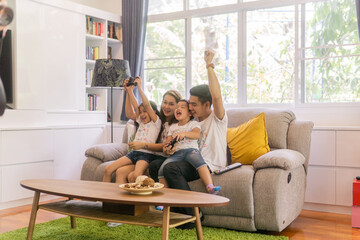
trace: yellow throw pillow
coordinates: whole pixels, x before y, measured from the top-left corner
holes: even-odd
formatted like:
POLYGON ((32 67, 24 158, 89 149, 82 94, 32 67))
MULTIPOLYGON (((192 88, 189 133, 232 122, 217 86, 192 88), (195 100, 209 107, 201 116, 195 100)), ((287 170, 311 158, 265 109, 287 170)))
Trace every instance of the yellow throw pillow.
POLYGON ((265 115, 266 114, 262 113, 257 116, 251 119, 247 122, 242 124, 235 128, 227 128, 227 143, 231 153, 231 157, 232 163, 239 162, 243 164, 252 164, 252 162, 262 155, 270 151, 268 143, 268 139, 265 122, 265 115))

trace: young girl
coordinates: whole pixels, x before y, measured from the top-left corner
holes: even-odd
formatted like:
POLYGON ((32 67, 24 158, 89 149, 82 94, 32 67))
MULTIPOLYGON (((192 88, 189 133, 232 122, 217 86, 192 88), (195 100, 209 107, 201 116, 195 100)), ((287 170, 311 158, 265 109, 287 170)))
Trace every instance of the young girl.
MULTIPOLYGON (((154 157, 153 152, 147 149, 147 143, 155 143, 158 137, 161 127, 161 123, 155 103, 150 103, 146 99, 139 107, 133 92, 134 86, 127 86, 128 80, 125 80, 124 85, 127 95, 125 108, 126 116, 130 119, 136 121, 139 125, 134 141, 140 141, 146 143, 143 149, 134 150, 128 153, 127 155, 120 158, 106 167, 103 179, 104 182, 110 182, 112 174, 123 167, 131 165, 135 165, 134 171, 129 174, 129 182, 135 182, 136 177, 144 174, 145 171, 154 157)), ((136 82, 141 84, 141 80, 137 79, 136 82)), ((117 177, 115 182, 119 182, 117 177)))
POLYGON ((175 111, 175 117, 179 122, 171 125, 168 133, 167 144, 165 144, 164 150, 168 153, 171 147, 169 144, 171 140, 175 139, 178 141, 173 148, 176 148, 174 153, 168 158, 165 161, 161 166, 158 173, 159 177, 159 182, 167 186, 166 180, 163 174, 163 169, 166 164, 171 162, 182 161, 186 161, 190 163, 194 168, 196 168, 209 193, 217 194, 222 187, 214 186, 208 167, 201 155, 198 146, 198 140, 200 137, 200 124, 196 121, 191 121, 191 115, 189 111, 189 103, 185 100, 180 100, 177 108, 175 111))

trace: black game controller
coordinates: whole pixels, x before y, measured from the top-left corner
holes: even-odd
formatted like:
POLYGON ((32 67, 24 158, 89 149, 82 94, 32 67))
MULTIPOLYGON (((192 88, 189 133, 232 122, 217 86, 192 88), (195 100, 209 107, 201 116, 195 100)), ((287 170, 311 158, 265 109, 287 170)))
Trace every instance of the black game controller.
POLYGON ((170 151, 178 141, 177 138, 173 138, 169 143, 168 146, 171 146, 170 151))
POLYGON ((138 78, 136 77, 130 77, 128 82, 126 86, 127 86, 127 87, 132 85, 137 86, 137 83, 133 82, 138 78))

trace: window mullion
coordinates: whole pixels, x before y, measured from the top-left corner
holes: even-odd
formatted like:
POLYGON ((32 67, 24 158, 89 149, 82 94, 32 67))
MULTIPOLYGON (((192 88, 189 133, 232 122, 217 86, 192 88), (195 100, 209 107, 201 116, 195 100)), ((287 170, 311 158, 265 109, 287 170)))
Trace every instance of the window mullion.
POLYGON ((302 58, 301 63, 301 70, 300 68, 301 73, 301 77, 300 81, 301 87, 300 98, 300 103, 303 104, 305 103, 305 61, 303 58, 305 54, 305 12, 305 4, 301 4, 301 49, 303 50, 299 51, 300 58, 302 58))
POLYGON ((299 5, 296 5, 295 8, 295 42, 294 40, 295 46, 295 66, 294 73, 295 71, 294 90, 294 96, 295 106, 299 104, 299 61, 300 57, 299 46, 299 5))
POLYGON ((189 91, 192 85, 192 67, 191 63, 192 59, 191 48, 191 42, 192 36, 191 32, 192 26, 191 17, 189 17, 185 19, 186 23, 185 24, 185 32, 186 38, 185 36, 186 46, 185 52, 186 58, 186 64, 185 62, 186 68, 186 74, 185 72, 186 77, 185 96, 184 96, 187 100, 189 97, 189 91))
POLYGON ((246 105, 247 101, 247 95, 246 86, 247 88, 246 79, 247 79, 246 72, 246 18, 246 12, 242 10, 239 10, 238 13, 238 104, 242 105, 242 106, 246 105))

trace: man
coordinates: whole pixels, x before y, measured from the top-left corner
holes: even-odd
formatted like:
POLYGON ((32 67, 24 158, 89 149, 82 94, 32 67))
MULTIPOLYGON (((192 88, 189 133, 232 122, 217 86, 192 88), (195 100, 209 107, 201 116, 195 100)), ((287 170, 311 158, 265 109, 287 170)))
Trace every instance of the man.
MULTIPOLYGON (((226 166, 226 146, 227 148, 226 137, 227 123, 228 121, 221 94, 221 90, 219 82, 214 71, 214 66, 212 62, 214 56, 214 52, 206 51, 204 58, 206 65, 208 76, 208 85, 199 85, 192 88, 190 90, 189 108, 195 119, 200 122, 201 128, 201 135, 199 147, 202 155, 209 168, 212 172, 226 166), (213 104, 213 110, 211 107, 213 104)), ((194 167, 185 161, 166 164, 163 170, 165 179, 167 180, 169 187, 176 189, 191 190, 187 182, 198 179, 199 177, 198 173, 194 167)), ((157 180, 157 172, 161 164, 158 162, 152 162, 149 167, 150 173, 153 178, 157 180)), ((190 215, 194 215, 191 208, 174 208, 173 211, 190 215)))

